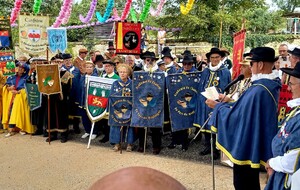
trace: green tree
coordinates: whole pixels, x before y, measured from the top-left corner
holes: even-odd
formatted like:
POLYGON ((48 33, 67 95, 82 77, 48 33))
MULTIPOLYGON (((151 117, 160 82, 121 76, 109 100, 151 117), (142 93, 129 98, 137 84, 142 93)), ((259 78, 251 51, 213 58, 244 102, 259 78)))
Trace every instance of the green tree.
POLYGON ((295 8, 300 7, 300 0, 273 0, 273 4, 274 3, 282 10, 286 13, 290 13, 294 12, 295 8))

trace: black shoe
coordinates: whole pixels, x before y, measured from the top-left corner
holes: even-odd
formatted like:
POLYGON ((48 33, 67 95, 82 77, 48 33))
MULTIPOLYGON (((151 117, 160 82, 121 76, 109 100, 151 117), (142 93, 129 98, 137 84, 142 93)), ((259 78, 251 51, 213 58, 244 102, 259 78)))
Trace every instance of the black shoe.
POLYGON ((203 151, 200 152, 200 155, 206 155, 211 153, 211 149, 208 145, 207 147, 205 147, 203 151))
POLYGON ((188 145, 187 144, 183 144, 182 147, 182 151, 185 152, 188 150, 188 145))
POLYGON ((32 134, 32 136, 41 135, 43 134, 43 131, 37 130, 32 134))
POLYGON ((80 129, 74 129, 74 133, 76 134, 80 134, 81 133, 80 129))
POLYGON ((139 146, 137 150, 139 152, 144 152, 144 148, 141 146, 139 146))
POLYGON ((176 144, 173 142, 172 142, 167 146, 169 149, 173 149, 176 148, 176 144))
POLYGON ((213 159, 216 160, 220 158, 220 152, 219 151, 215 151, 214 153, 213 151, 213 159))
POLYGON ((63 137, 61 139, 61 143, 66 143, 67 142, 67 138, 63 137))
POLYGON ((161 149, 162 148, 153 148, 153 153, 154 155, 158 155, 160 153, 161 149))
POLYGON ((51 141, 49 142, 56 140, 57 140, 57 136, 51 136, 49 140, 49 136, 46 140, 46 142, 48 142, 51 141))
POLYGON ((109 141, 109 138, 106 136, 103 137, 103 138, 98 141, 101 143, 105 143, 109 141))

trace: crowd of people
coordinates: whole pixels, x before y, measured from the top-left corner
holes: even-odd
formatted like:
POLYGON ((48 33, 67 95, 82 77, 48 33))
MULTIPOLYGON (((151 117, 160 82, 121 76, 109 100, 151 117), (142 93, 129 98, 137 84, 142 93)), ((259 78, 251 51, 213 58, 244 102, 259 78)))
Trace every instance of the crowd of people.
MULTIPOLYGON (((58 54, 50 59, 50 64, 58 64, 60 73, 62 90, 60 94, 51 95, 49 105, 45 96, 42 97, 42 106, 36 110, 30 111, 27 101, 25 83, 37 84, 37 78, 36 65, 41 64, 47 64, 48 60, 37 58, 26 59, 26 57, 19 57, 16 63, 17 71, 15 75, 7 78, 1 76, 2 98, 2 128, 7 130, 5 137, 10 137, 17 133, 21 134, 44 135, 47 142, 60 139, 62 143, 68 142, 69 126, 73 126, 74 133, 80 134, 80 122, 85 130, 81 138, 90 137, 91 123, 86 111, 86 76, 92 76, 115 79, 109 95, 126 96, 132 96, 132 76, 133 72, 145 71, 150 72, 162 72, 166 77, 172 74, 201 72, 201 81, 198 88, 194 125, 199 138, 204 137, 205 148, 200 151, 200 155, 212 154, 213 159, 219 159, 221 151, 233 167, 234 179, 234 185, 236 189, 260 189, 259 180, 260 165, 265 166, 270 178, 266 189, 289 189, 293 174, 299 167, 300 143, 299 138, 300 132, 298 115, 300 102, 300 48, 289 50, 287 45, 283 44, 279 46, 279 56, 275 57, 275 50, 267 47, 257 47, 244 54, 244 59, 239 63, 243 77, 224 94, 225 90, 231 82, 231 73, 232 63, 228 57, 229 53, 226 49, 213 48, 207 53, 206 57, 193 55, 188 49, 179 56, 173 56, 171 48, 161 46, 161 58, 157 57, 154 52, 145 51, 140 55, 116 55, 114 45, 110 42, 106 53, 84 49, 79 50, 77 57, 73 59, 72 55, 67 53, 58 54), (282 84, 287 84, 293 98, 286 103, 292 109, 278 126, 278 100, 282 84), (219 94, 219 99, 208 99, 200 94, 206 89, 214 86, 219 94), (48 126, 48 106, 50 106, 50 126, 48 126), (66 78, 66 74, 73 76, 66 78)), ((125 138, 121 139, 120 126, 108 126, 108 118, 103 118, 94 124, 96 126, 90 139, 94 139, 102 132, 105 136, 99 141, 102 143, 111 142, 114 151, 120 151, 122 140, 127 143, 126 151, 133 152, 133 143, 137 140, 139 141, 137 151, 144 153, 145 129, 126 126, 122 130, 125 138)), ((166 117, 165 126, 156 126, 150 128, 153 145, 153 154, 160 154, 163 130, 170 128, 170 118, 166 117)), ((189 144, 189 129, 171 132, 172 142, 167 146, 170 150, 181 144, 182 151, 187 151, 189 144)), ((167 117, 169 112, 167 91, 166 89, 165 106, 164 110, 167 117)))

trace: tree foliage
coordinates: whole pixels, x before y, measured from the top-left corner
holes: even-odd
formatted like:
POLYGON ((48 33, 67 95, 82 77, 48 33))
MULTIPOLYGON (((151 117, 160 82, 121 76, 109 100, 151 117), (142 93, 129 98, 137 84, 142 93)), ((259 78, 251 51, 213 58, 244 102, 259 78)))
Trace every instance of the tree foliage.
POLYGON ((300 7, 300 1, 298 0, 273 0, 273 4, 274 3, 282 10, 286 13, 290 13, 294 12, 295 8, 300 7))

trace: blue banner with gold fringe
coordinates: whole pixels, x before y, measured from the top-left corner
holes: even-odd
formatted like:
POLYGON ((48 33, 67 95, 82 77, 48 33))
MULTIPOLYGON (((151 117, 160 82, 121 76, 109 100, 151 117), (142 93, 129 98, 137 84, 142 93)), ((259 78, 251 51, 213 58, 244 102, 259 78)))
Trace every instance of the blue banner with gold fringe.
POLYGON ((67 47, 67 35, 66 28, 52 28, 48 27, 47 30, 48 36, 49 48, 51 52, 56 53, 58 51, 62 53, 64 53, 67 47))
POLYGON ((172 131, 177 131, 187 129, 193 127, 193 123, 197 101, 197 90, 200 82, 201 76, 200 71, 195 73, 181 74, 174 74, 168 75, 167 80, 166 78, 168 92, 169 102, 170 116, 172 131))
POLYGON ((131 126, 138 127, 152 127, 161 128, 163 124, 164 118, 164 103, 165 81, 165 76, 163 72, 156 72, 152 73, 139 71, 141 72, 134 72, 133 77, 133 108, 132 115, 131 126))

